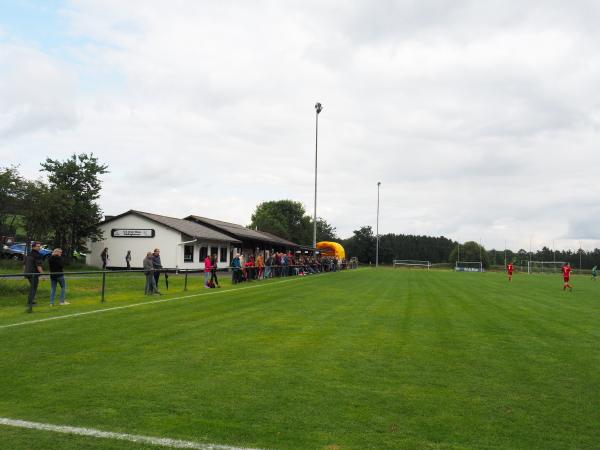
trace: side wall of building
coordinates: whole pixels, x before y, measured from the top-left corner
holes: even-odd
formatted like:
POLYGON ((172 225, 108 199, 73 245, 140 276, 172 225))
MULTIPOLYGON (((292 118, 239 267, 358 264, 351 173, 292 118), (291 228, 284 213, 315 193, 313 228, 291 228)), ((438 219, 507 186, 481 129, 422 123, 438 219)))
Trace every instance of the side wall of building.
POLYGON ((86 263, 97 266, 102 266, 101 253, 104 248, 108 247, 109 259, 108 266, 117 267, 126 267, 125 258, 127 251, 131 249, 131 267, 141 268, 143 260, 147 252, 159 248, 161 252, 161 261, 164 267, 175 267, 176 252, 182 252, 181 246, 177 245, 181 242, 181 233, 165 226, 134 214, 128 214, 100 226, 104 237, 102 241, 88 243, 89 253, 86 259, 86 263), (111 237, 111 229, 152 229, 156 232, 153 238, 140 237, 111 237))
POLYGON ((128 250, 131 250, 131 267, 141 269, 143 260, 147 252, 159 247, 161 254, 161 261, 164 268, 199 269, 204 269, 204 259, 199 257, 203 248, 208 255, 217 254, 218 268, 225 268, 229 266, 232 247, 229 242, 221 242, 199 239, 194 239, 166 226, 135 214, 128 214, 100 225, 104 238, 101 242, 88 242, 89 253, 86 257, 86 263, 100 267, 102 266, 101 253, 104 248, 108 248, 109 260, 108 267, 126 267, 125 257, 128 250), (113 237, 111 233, 112 229, 125 230, 154 230, 154 237, 113 237), (191 246, 192 256, 191 261, 185 259, 185 241, 191 246), (221 261, 221 255, 225 257, 225 261, 221 261))

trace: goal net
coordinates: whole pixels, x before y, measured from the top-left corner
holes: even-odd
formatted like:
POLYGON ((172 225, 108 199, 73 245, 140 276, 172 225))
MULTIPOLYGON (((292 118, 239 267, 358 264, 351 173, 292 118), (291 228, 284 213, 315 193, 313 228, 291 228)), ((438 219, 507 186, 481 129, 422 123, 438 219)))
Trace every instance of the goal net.
POLYGON ((399 267, 417 267, 429 269, 431 268, 431 262, 429 261, 417 260, 394 260, 393 262, 393 266, 394 268, 399 267))
POLYGON ((527 273, 560 273, 561 268, 566 262, 558 261, 527 261, 527 273))
POLYGON ((470 272, 483 272, 483 266, 481 261, 457 261, 455 267, 455 271, 470 272))

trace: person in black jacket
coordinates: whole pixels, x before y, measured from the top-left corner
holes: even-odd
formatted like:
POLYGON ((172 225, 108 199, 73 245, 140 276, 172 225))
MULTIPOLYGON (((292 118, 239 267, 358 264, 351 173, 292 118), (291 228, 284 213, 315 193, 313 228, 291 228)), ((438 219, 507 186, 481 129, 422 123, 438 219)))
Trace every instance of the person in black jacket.
POLYGON ((53 250, 52 254, 49 259, 49 265, 51 284, 50 305, 54 307, 54 303, 57 285, 58 283, 61 288, 60 301, 60 305, 66 305, 70 303, 65 301, 66 287, 65 278, 63 273, 64 269, 62 253, 62 249, 58 248, 53 250))
POLYGON ((160 250, 156 247, 152 255, 152 263, 154 271, 153 275, 155 280, 156 287, 158 290, 158 285, 160 274, 160 270, 163 267, 161 261, 160 254, 160 250))
POLYGON ((39 251, 42 245, 38 242, 32 243, 31 252, 25 257, 24 273, 30 285, 28 300, 29 311, 31 312, 32 306, 36 304, 35 297, 39 282, 39 277, 43 272, 42 265, 43 259, 39 251))
POLYGON ((215 286, 218 288, 220 288, 217 275, 217 265, 218 263, 216 254, 214 254, 211 259, 211 275, 210 282, 208 283, 213 283, 213 286, 215 286))
POLYGON ((106 246, 101 253, 102 266, 102 270, 105 270, 109 260, 108 249, 106 246))

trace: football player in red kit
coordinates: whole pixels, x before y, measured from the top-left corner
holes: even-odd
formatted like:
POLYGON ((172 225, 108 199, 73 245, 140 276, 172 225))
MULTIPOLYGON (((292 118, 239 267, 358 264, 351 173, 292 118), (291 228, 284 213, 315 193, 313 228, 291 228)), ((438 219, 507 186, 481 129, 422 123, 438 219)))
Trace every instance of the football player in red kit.
POLYGON ((507 266, 508 281, 510 282, 512 281, 513 269, 513 263, 508 263, 507 266))
POLYGON ((566 290, 568 287, 572 292, 572 286, 569 284, 570 278, 571 267, 569 261, 562 266, 562 271, 564 282, 563 290, 566 290))

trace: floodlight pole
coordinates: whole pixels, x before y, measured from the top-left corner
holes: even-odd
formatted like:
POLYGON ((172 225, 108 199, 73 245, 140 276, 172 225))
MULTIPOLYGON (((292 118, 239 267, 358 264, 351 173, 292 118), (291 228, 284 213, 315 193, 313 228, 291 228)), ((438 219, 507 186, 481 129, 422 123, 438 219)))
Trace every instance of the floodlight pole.
POLYGON ((579 250, 579 273, 581 273, 582 267, 582 252, 581 239, 579 242, 580 245, 579 250))
POLYGON ((381 182, 377 182, 377 211, 376 232, 376 268, 378 267, 379 257, 379 204, 379 200, 380 188, 381 182))
POLYGON ((505 246, 504 255, 504 265, 506 268, 507 264, 507 248, 506 241, 505 239, 505 244, 504 248, 505 246))
POLYGON ((528 269, 528 273, 531 274, 531 265, 532 247, 532 239, 530 236, 530 245, 529 260, 528 269))
POLYGON ((316 248, 316 243, 317 221, 317 166, 318 146, 318 120, 319 114, 323 108, 321 103, 317 102, 315 105, 316 116, 315 149, 315 181, 314 204, 313 227, 313 249, 316 248))

